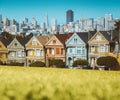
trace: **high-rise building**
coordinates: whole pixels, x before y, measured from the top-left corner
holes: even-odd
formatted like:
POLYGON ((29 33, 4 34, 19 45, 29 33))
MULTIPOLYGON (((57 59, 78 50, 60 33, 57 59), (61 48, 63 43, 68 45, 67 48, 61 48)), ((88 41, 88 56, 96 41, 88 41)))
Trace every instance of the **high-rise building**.
POLYGON ((10 22, 8 18, 6 16, 3 20, 3 25, 8 26, 10 25, 10 22))
POLYGON ((24 20, 24 24, 28 24, 28 18, 25 18, 24 20))
POLYGON ((109 28, 109 24, 113 19, 113 18, 112 14, 105 14, 105 29, 106 31, 111 30, 109 28))
POLYGON ((51 26, 53 34, 54 33, 57 31, 57 20, 56 19, 52 19, 51 22, 51 26))
POLYGON ((2 15, 0 15, 0 29, 2 26, 2 15))
POLYGON ((33 18, 32 20, 32 24, 35 28, 37 26, 37 22, 35 18, 33 18))
POLYGON ((73 22, 74 20, 74 12, 72 10, 68 10, 66 13, 66 24, 70 23, 68 22, 73 22))
POLYGON ((46 21, 45 25, 46 23, 46 28, 50 27, 49 26, 48 14, 46 14, 46 16, 45 23, 46 21))
POLYGON ((86 19, 86 30, 88 31, 93 30, 93 22, 94 22, 93 18, 90 18, 86 19))
POLYGON ((97 19, 97 30, 100 31, 104 31, 105 25, 105 18, 103 17, 101 17, 97 19))
POLYGON ((11 20, 10 21, 10 25, 15 25, 16 23, 17 22, 13 19, 11 20))

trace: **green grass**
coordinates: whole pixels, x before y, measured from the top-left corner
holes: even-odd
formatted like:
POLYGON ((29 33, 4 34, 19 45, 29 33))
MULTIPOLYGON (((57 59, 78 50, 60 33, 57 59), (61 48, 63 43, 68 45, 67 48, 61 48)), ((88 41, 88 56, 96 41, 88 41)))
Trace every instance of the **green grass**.
POLYGON ((119 100, 120 98, 120 72, 112 71, 97 71, 81 70, 65 69, 61 69, 33 68, 16 67, 12 67, 2 66, 4 67, 0 67, 0 100, 119 100))

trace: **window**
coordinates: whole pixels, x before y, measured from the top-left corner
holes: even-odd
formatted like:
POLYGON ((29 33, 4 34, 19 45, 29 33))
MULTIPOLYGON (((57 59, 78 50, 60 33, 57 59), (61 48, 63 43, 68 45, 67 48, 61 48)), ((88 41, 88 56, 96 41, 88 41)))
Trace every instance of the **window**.
POLYGON ((37 40, 35 39, 33 40, 32 41, 32 45, 37 45, 37 40))
POLYGON ((82 52, 82 54, 85 54, 85 49, 83 49, 82 52))
POLYGON ((61 48, 61 55, 63 55, 63 48, 61 48))
POLYGON ((25 52, 22 52, 22 57, 25 57, 25 52))
POLYGON ((15 43, 14 46, 17 46, 17 43, 15 43))
POLYGON ((36 56, 40 56, 40 50, 36 50, 35 53, 36 56))
POLYGON ((15 52, 11 52, 11 57, 14 57, 15 56, 15 52))
POLYGON ((33 51, 31 49, 29 52, 30 57, 31 56, 33 55, 33 51))
POLYGON ((77 43, 77 39, 75 37, 74 42, 75 43, 77 43))
POLYGON ((105 52, 105 46, 100 46, 99 52, 105 52))
POLYGON ((52 49, 50 47, 49 52, 49 54, 52 54, 52 49))
POLYGON ((55 54, 54 47, 52 50, 52 55, 54 55, 55 54))
POLYGON ((56 54, 60 54, 60 48, 56 48, 56 54))
POLYGON ((97 35, 96 38, 96 40, 100 41, 102 39, 100 35, 97 35))
POLYGON ((56 44, 56 40, 53 40, 53 44, 56 44))
POLYGON ((22 57, 22 52, 20 51, 18 51, 17 54, 18 57, 22 57))
POLYGON ((72 49, 71 47, 69 53, 72 53, 72 49))
POLYGON ((93 45, 91 48, 91 52, 95 52, 95 47, 93 45))
POLYGON ((43 50, 41 50, 40 55, 43 56, 45 56, 43 54, 43 50))
POLYGON ((81 54, 81 48, 78 48, 77 50, 77 54, 81 54))

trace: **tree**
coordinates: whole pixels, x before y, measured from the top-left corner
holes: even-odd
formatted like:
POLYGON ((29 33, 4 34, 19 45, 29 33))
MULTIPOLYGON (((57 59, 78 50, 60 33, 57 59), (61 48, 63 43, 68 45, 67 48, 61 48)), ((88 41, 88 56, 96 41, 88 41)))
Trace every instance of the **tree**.
POLYGON ((82 66, 87 66, 89 64, 87 60, 81 59, 77 60, 76 59, 73 63, 73 67, 82 66))
POLYGON ((107 56, 105 57, 99 57, 97 60, 97 64, 100 66, 104 66, 109 69, 113 69, 114 71, 115 67, 119 66, 119 64, 116 58, 111 56, 107 56))
POLYGON ((119 20, 115 22, 115 30, 120 31, 120 20, 119 20))

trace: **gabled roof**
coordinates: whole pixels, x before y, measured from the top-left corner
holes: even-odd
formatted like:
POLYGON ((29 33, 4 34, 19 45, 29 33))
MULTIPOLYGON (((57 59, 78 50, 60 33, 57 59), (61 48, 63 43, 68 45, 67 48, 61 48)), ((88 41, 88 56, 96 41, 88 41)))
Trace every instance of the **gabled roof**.
POLYGON ((111 36, 108 31, 100 31, 100 32, 110 43, 111 39, 111 36))
POLYGON ((46 44, 52 35, 48 35, 50 36, 36 36, 36 37, 41 44, 44 45, 46 44))
POLYGON ((25 45, 32 37, 32 35, 29 35, 25 37, 19 36, 14 37, 19 41, 22 46, 26 46, 25 45))
POLYGON ((66 40, 70 38, 73 34, 74 33, 69 33, 67 34, 55 34, 55 35, 62 44, 65 45, 66 40))
POLYGON ((88 32, 80 32, 76 34, 79 36, 86 44, 88 41, 88 32))
POLYGON ((77 34, 86 44, 92 36, 96 33, 95 31, 92 31, 88 32, 77 32, 77 34))
POLYGON ((9 45, 13 39, 14 38, 9 36, 3 35, 0 36, 0 40, 5 46, 6 48, 7 46, 8 45, 9 45))
POLYGON ((109 32, 107 31, 99 31, 95 33, 88 41, 92 39, 92 38, 96 36, 96 34, 100 33, 101 34, 102 34, 105 39, 109 41, 107 42, 111 42, 111 36, 109 32))

